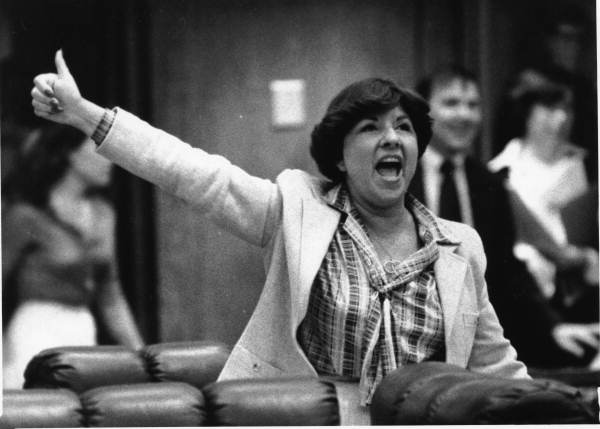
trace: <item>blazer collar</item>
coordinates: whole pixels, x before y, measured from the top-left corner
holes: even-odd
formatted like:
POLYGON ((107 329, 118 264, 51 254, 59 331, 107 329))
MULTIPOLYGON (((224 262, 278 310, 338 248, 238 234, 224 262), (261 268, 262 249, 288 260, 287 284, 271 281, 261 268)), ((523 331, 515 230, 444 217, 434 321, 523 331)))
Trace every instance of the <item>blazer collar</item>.
POLYGON ((301 228, 299 236, 300 244, 298 261, 288 261, 297 267, 296 277, 299 283, 298 288, 293 288, 291 293, 292 307, 297 309, 294 315, 295 325, 299 324, 306 313, 310 291, 314 279, 324 258, 340 221, 341 212, 335 209, 318 199, 302 199, 302 204, 300 224, 301 228))
POLYGON ((443 317, 444 321, 446 342, 447 344, 452 332, 454 322, 458 309, 458 305, 461 297, 467 271, 467 263, 463 258, 455 253, 458 244, 439 245, 439 255, 438 259, 434 264, 434 270, 443 311, 443 317))

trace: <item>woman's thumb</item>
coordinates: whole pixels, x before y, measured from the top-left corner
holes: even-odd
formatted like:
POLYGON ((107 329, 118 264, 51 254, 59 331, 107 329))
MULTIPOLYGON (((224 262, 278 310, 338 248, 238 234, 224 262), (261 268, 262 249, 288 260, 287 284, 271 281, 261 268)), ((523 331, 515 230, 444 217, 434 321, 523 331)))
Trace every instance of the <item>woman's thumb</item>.
POLYGON ((70 75, 70 72, 68 67, 65 61, 63 56, 62 49, 60 49, 56 52, 55 57, 55 63, 57 71, 58 76, 61 77, 65 77, 70 75))

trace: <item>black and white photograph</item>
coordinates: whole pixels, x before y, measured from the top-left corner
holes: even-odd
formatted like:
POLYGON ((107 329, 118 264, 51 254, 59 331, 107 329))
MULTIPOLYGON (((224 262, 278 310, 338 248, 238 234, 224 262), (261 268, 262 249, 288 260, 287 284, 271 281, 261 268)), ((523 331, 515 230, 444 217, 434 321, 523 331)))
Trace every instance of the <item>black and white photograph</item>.
POLYGON ((59 427, 119 427, 453 425, 599 425, 600 361, 597 18, 596 0, 5 0, 0 3, 2 346, 2 395, 0 429, 59 427))

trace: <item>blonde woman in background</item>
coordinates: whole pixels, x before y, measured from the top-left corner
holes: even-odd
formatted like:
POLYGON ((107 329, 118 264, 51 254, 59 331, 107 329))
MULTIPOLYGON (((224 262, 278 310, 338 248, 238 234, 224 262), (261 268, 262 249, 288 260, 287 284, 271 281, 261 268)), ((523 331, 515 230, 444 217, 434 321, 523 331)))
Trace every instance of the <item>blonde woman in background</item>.
POLYGON ((18 163, 3 183, 2 244, 2 273, 4 297, 11 296, 14 306, 3 336, 3 376, 4 388, 19 388, 23 386, 25 368, 30 359, 42 349, 65 345, 92 345, 96 343, 96 323, 92 313, 98 314, 114 341, 136 348, 142 346, 142 340, 121 289, 116 268, 114 241, 114 210, 101 191, 110 181, 112 164, 95 153, 94 142, 78 130, 60 125, 52 125, 38 132, 25 145, 18 163))

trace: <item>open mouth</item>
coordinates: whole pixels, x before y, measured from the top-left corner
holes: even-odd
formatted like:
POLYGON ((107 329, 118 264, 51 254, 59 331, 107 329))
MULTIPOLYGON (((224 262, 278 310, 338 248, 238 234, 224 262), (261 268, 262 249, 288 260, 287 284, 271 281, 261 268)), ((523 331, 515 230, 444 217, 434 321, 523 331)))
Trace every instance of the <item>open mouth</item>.
POLYGON ((400 156, 386 156, 380 160, 376 163, 375 168, 378 174, 385 178, 390 179, 395 179, 399 177, 401 171, 403 166, 403 162, 400 156))

